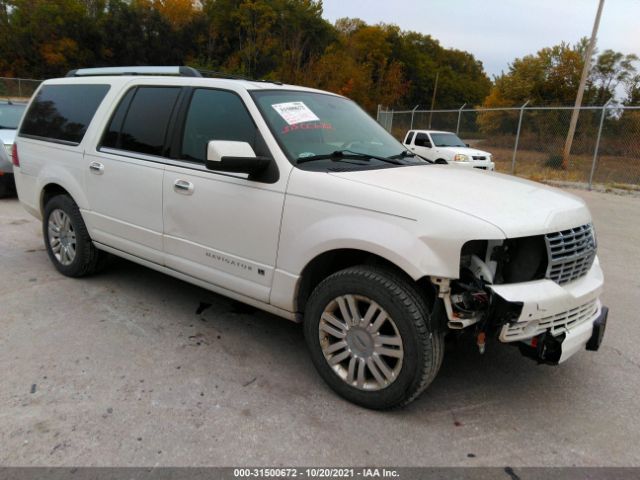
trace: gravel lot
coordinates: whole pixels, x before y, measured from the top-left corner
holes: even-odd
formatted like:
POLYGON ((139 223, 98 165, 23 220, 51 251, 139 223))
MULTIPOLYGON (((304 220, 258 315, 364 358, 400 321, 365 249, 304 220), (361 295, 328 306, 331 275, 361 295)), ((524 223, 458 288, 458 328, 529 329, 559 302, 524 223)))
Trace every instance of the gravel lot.
POLYGON ((341 400, 324 385, 308 358, 300 326, 242 306, 204 290, 125 261, 118 261, 104 274, 78 281, 57 274, 43 249, 39 223, 25 212, 14 198, 0 201, 0 465, 95 466, 129 465, 206 466, 260 465, 529 466, 544 465, 573 466, 640 466, 640 417, 637 413, 640 390, 640 324, 637 313, 640 309, 640 198, 576 191, 592 208, 598 235, 600 256, 607 279, 604 301, 611 309, 605 343, 598 353, 582 352, 560 367, 538 366, 511 348, 491 343, 483 357, 472 344, 457 345, 447 351, 441 373, 425 395, 405 410, 383 413, 368 411, 341 400))

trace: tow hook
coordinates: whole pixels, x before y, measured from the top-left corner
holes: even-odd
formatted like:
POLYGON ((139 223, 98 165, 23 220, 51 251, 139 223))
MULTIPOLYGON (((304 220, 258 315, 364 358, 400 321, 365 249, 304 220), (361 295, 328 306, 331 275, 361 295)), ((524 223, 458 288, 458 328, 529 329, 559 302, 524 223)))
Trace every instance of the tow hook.
POLYGON ((527 342, 519 342, 519 347, 521 354, 537 361, 538 363, 543 364, 557 365, 562 352, 562 342, 564 339, 564 334, 556 337, 546 333, 541 334, 532 338, 527 342))

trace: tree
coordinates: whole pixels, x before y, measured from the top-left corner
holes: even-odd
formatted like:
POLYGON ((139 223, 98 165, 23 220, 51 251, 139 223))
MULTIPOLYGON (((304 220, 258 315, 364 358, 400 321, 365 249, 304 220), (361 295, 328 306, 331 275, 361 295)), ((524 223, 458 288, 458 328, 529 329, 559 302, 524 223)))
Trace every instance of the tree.
POLYGON ((640 59, 634 54, 625 54, 608 49, 600 54, 592 68, 589 79, 590 83, 591 99, 592 103, 597 104, 603 104, 611 98, 615 96, 616 90, 619 85, 629 86, 634 84, 634 81, 637 76, 637 70, 634 64, 640 59))

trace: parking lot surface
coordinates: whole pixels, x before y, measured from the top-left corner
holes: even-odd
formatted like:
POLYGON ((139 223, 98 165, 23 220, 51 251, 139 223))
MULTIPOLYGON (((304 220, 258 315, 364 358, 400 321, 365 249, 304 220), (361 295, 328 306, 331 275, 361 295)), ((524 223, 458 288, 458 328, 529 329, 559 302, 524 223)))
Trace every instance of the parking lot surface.
POLYGON ((308 358, 300 325, 242 306, 210 292, 120 259, 98 276, 77 280, 63 277, 54 270, 43 247, 40 223, 28 215, 14 198, 0 201, 0 465, 153 466, 315 465, 482 466, 640 466, 640 348, 640 294, 640 198, 574 191, 588 202, 594 216, 599 243, 599 254, 607 280, 603 300, 611 309, 604 345, 598 353, 581 352, 559 367, 540 366, 521 356, 516 349, 490 342, 482 357, 470 341, 450 346, 441 371, 427 392, 407 409, 383 413, 365 410, 339 398, 321 381, 308 358))

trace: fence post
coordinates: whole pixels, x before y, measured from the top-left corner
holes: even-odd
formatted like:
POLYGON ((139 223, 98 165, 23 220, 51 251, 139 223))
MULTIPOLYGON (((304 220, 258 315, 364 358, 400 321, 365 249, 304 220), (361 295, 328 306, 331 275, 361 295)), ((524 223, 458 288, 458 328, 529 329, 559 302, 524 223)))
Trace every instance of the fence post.
POLYGON ((516 136, 513 153, 512 160, 511 174, 515 174, 516 157, 520 134, 522 121, 524 110, 529 101, 528 99, 520 108, 520 112, 516 136))
POLYGON ((391 112, 389 124, 389 130, 388 128, 389 133, 392 133, 392 127, 394 114, 394 110, 392 108, 391 112))
POLYGON ((381 104, 378 104, 377 109, 377 113, 376 120, 379 124, 380 122, 381 105, 381 104))
POLYGON ((413 130, 414 115, 416 110, 419 106, 420 105, 416 105, 413 109, 411 115, 410 131, 412 128, 413 130))
POLYGON ((599 147, 603 125, 607 107, 612 100, 611 98, 603 105, 601 115, 597 137, 594 152, 590 174, 588 187, 588 191, 592 189, 593 179, 595 171, 596 166, 599 147))
POLYGON ((466 103, 464 103, 460 108, 458 111, 458 115, 456 131, 456 135, 459 135, 459 130, 460 126, 461 116, 462 111, 466 105, 466 103))
POLYGON ((21 80, 22 79, 18 78, 18 97, 22 97, 21 80))

